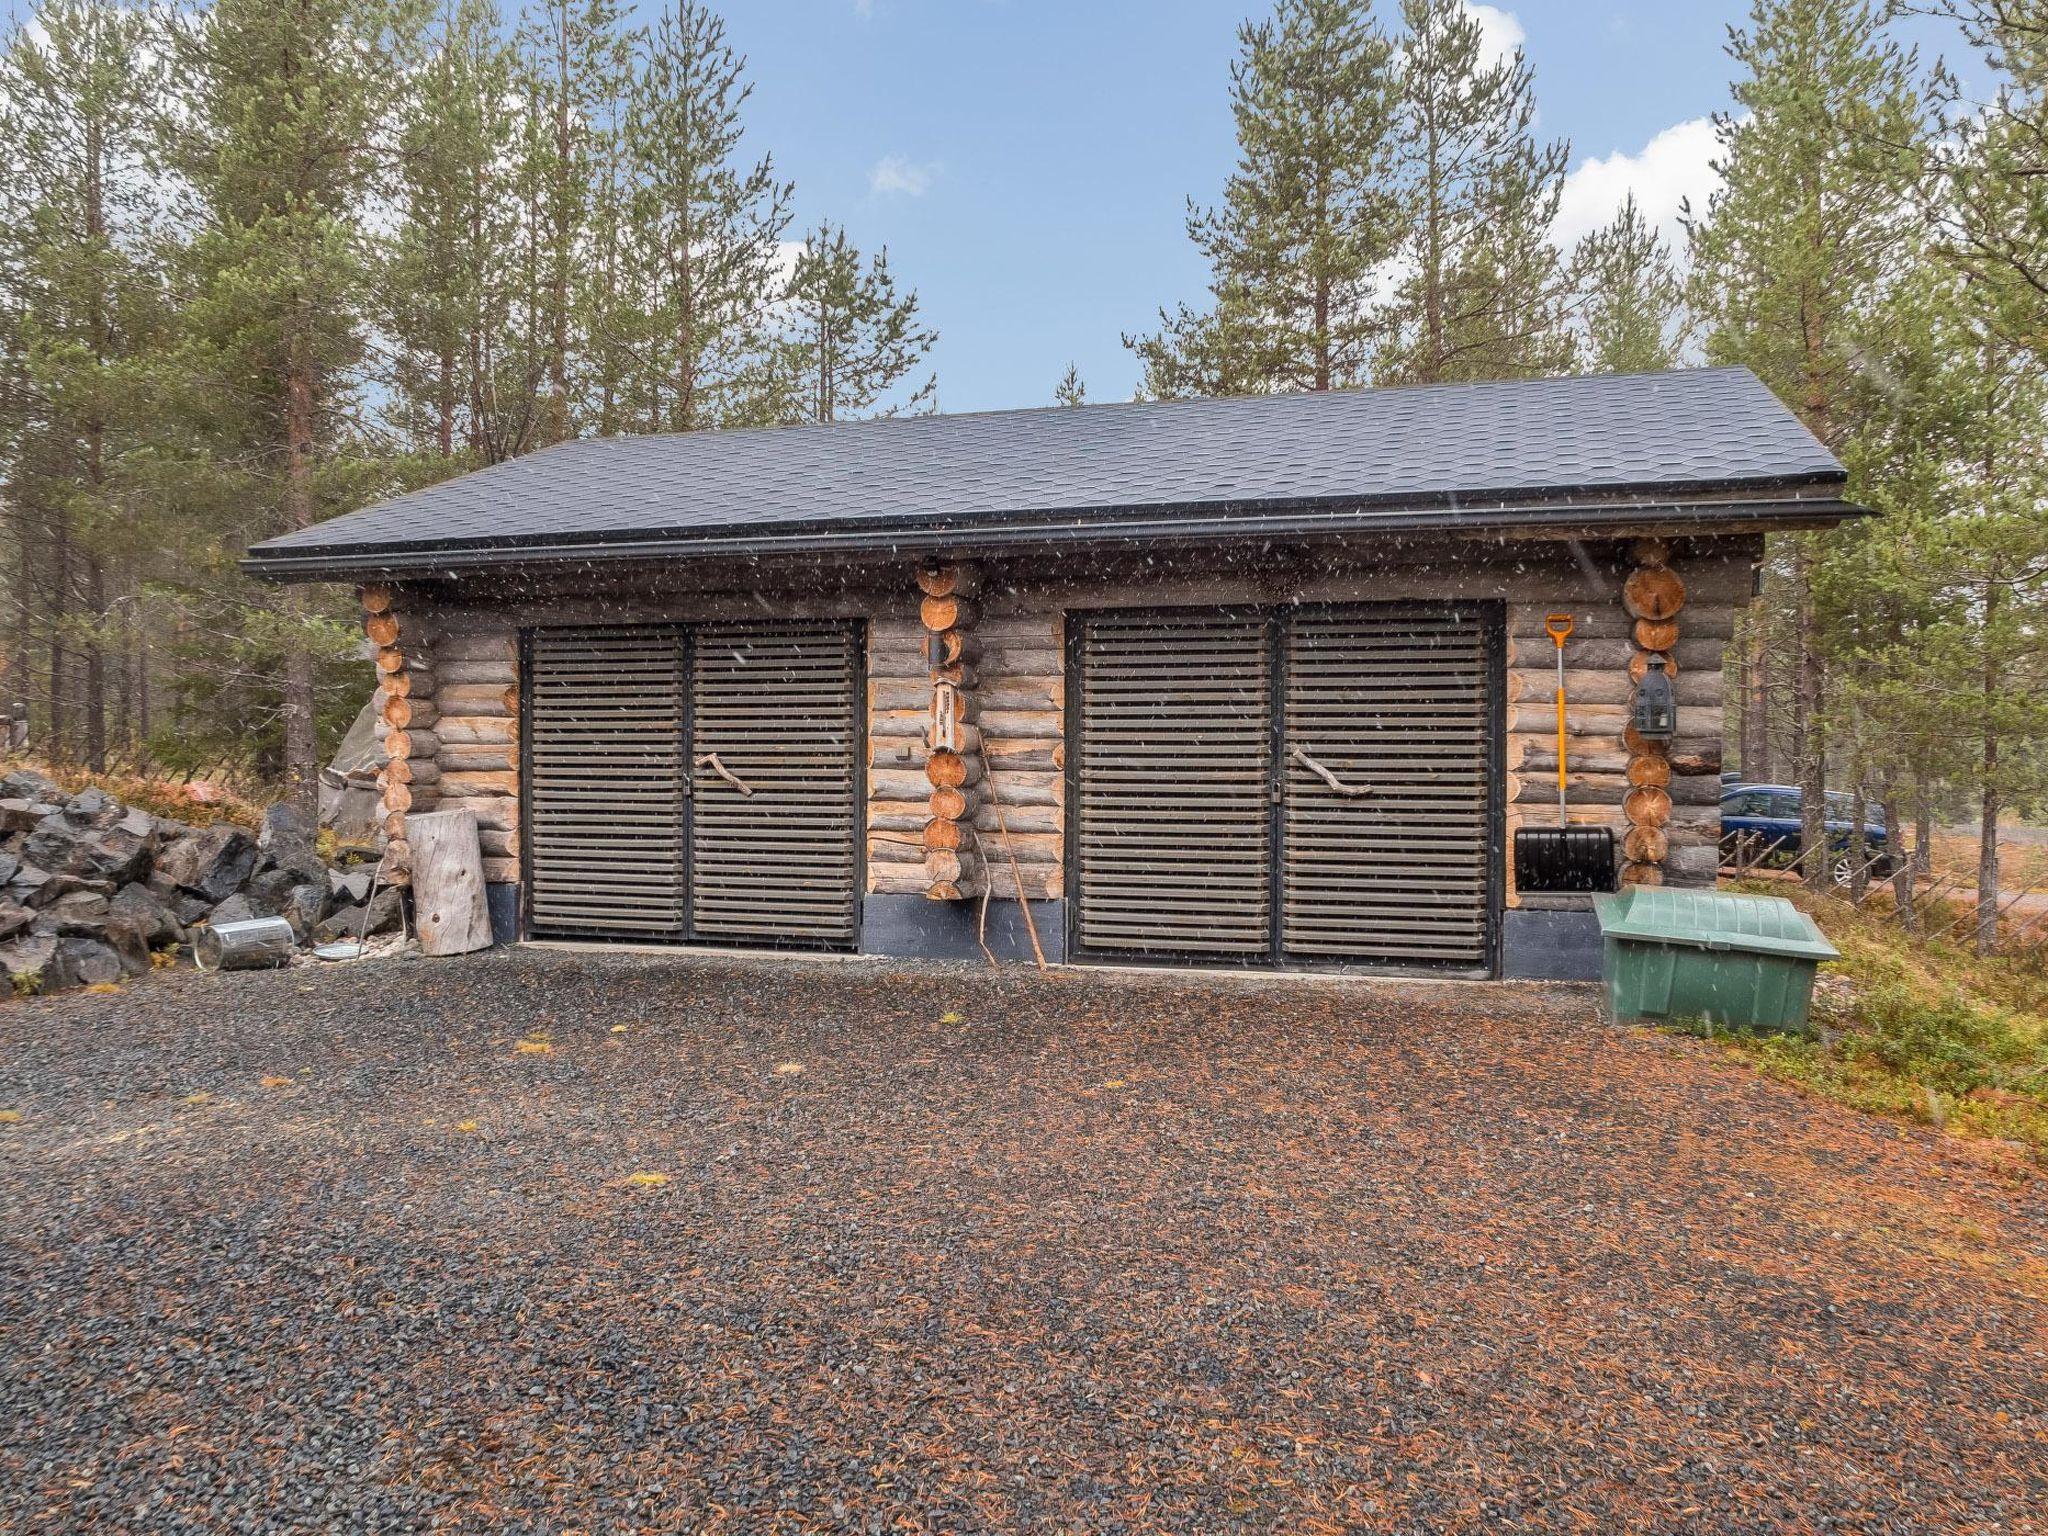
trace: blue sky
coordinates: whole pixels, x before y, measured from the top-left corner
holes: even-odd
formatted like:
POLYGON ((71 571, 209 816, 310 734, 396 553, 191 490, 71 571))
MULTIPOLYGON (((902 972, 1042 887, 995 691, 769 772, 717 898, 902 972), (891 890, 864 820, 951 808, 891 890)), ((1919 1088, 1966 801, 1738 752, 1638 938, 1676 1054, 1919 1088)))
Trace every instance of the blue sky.
MULTIPOLYGON (((1267 0, 725 0, 729 36, 751 63, 750 142, 797 182, 800 217, 841 219, 862 244, 887 243, 901 279, 914 284, 941 339, 935 356, 944 411, 1045 404, 1068 361, 1078 362, 1092 398, 1126 398, 1137 375, 1118 333, 1146 327, 1161 304, 1201 297, 1204 269, 1182 231, 1185 196, 1213 200, 1234 156, 1226 93, 1237 23, 1267 0)), ((1600 223, 1627 186, 1658 216, 1709 187, 1707 115, 1729 105, 1725 28, 1746 15, 1747 0, 1506 0, 1498 7, 1474 6, 1500 38, 1518 37, 1534 70, 1544 130, 1571 141, 1574 173, 1561 223, 1600 223)))

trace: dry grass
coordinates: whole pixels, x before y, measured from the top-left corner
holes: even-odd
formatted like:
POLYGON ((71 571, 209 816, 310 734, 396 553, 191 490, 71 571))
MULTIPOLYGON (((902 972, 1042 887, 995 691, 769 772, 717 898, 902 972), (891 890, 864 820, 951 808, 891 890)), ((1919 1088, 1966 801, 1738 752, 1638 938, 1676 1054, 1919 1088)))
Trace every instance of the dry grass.
POLYGON ((260 827, 264 806, 247 797, 243 789, 211 780, 184 782, 124 772, 95 773, 80 767, 30 760, 10 759, 0 763, 0 771, 28 770, 44 774, 72 794, 94 786, 130 807, 143 809, 156 816, 198 826, 227 822, 250 828, 260 827))
POLYGON ((1814 1005, 1815 1034, 1809 1038, 1718 1033, 1716 1037, 1772 1075, 1862 1110, 1934 1125, 1951 1134, 2011 1143, 2035 1160, 2048 1163, 2048 965, 2040 955, 1980 958, 1955 942, 1909 943, 1882 911, 1858 911, 1847 902, 1776 882, 1753 887, 1760 892, 1787 896, 1813 916, 1843 956, 1823 970, 1814 1005))
MULTIPOLYGON (((2039 841, 2002 836, 2000 847, 2000 888, 2009 892, 2032 887, 2048 887, 2048 839, 2039 841)), ((1949 878, 1959 884, 1974 886, 1978 863, 1978 840, 1968 833, 1936 831, 1930 844, 1931 865, 1935 879, 1949 878)))

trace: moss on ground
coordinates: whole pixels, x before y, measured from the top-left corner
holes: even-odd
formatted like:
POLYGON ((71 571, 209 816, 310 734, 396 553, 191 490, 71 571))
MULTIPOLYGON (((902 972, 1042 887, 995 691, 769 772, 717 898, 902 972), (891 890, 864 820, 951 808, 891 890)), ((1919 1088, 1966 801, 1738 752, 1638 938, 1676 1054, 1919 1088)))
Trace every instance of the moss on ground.
POLYGON ((1955 1134, 2018 1143, 2036 1160, 2048 1163, 2048 963, 2040 955, 1980 958, 1960 945, 1939 941, 1920 946, 1907 941, 1884 915, 1857 911, 1841 899, 1821 898, 1776 883, 1755 888, 1758 893, 1788 896, 1812 915, 1842 955, 1824 968, 1815 994, 1811 1037, 1698 1029, 1768 1074, 1863 1111, 1933 1124, 1955 1134))

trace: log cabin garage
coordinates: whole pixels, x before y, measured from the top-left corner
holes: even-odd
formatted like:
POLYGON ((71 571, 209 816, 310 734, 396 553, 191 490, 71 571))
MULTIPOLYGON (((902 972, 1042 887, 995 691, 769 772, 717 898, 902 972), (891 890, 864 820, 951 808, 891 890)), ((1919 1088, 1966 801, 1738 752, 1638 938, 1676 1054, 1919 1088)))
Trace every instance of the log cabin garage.
POLYGON ((1068 961, 1524 977, 1583 976, 1598 964, 1589 890, 1622 881, 1711 885, 1716 866, 1724 656, 1769 531, 1825 528, 1851 515, 1841 467, 1750 373, 1735 369, 1182 402, 1138 403, 563 443, 251 548, 246 568, 277 581, 345 581, 357 587, 385 701, 387 868, 403 877, 408 813, 473 809, 502 926, 520 938, 1068 961), (1578 862, 1563 881, 1535 850, 1566 846, 1578 862))

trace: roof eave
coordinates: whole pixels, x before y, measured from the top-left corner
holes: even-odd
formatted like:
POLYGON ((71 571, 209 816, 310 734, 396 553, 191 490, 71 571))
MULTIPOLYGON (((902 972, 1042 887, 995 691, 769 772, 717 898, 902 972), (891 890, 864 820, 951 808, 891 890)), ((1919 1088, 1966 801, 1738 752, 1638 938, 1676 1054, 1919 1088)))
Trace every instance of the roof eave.
POLYGON ((796 526, 565 539, 509 540, 432 549, 397 546, 244 555, 239 566, 250 575, 279 582, 335 580, 429 580, 533 566, 869 552, 998 554, 1045 546, 1172 539, 1177 542, 1224 543, 1250 539, 1426 533, 1462 536, 1531 532, 1678 531, 1824 528, 1871 512, 1840 497, 1841 476, 1813 476, 1721 495, 1632 493, 1526 501, 1460 502, 1390 507, 1358 503, 1274 506, 1248 510, 1153 508, 953 523, 925 521, 796 526))

